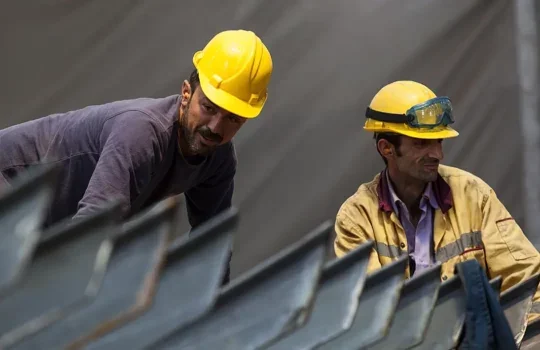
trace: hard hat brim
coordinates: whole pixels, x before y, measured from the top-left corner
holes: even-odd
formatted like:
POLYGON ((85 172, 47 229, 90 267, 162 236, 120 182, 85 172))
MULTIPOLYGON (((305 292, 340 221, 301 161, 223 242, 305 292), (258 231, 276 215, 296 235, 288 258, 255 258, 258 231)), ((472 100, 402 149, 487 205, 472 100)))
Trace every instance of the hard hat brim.
POLYGON ((415 129, 408 127, 393 127, 387 124, 384 128, 373 128, 366 126, 363 128, 367 131, 383 133, 395 133, 414 138, 423 139, 442 139, 453 138, 459 136, 459 132, 452 128, 448 126, 442 129, 435 130, 431 129, 423 129, 419 128, 415 129))
POLYGON ((203 92, 208 99, 218 106, 232 113, 241 117, 250 119, 255 118, 260 114, 266 101, 266 97, 255 106, 251 105, 224 91, 216 88, 212 85, 207 77, 199 73, 200 86, 203 92))

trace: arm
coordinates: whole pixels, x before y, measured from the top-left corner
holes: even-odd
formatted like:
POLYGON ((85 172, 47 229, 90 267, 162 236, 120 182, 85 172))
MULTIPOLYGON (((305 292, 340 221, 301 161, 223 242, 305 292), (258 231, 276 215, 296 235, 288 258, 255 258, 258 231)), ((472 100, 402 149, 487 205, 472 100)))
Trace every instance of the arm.
MULTIPOLYGON (((482 216, 482 234, 486 255, 486 259, 489 271, 491 277, 502 276, 502 289, 503 291, 531 277, 536 274, 540 273, 540 254, 527 238, 519 226, 498 198, 493 190, 489 188, 489 193, 483 196, 482 216)), ((533 308, 529 317, 529 322, 536 318, 540 317, 540 290, 537 290, 533 300, 533 308)))
POLYGON ((74 219, 89 215, 100 209, 104 204, 112 200, 119 201, 124 215, 129 213, 131 203, 141 192, 150 180, 156 165, 161 159, 164 152, 163 146, 166 142, 159 142, 159 138, 163 136, 163 130, 159 130, 145 113, 130 110, 108 120, 104 123, 100 137, 101 154, 91 177, 84 195, 80 201, 74 219))
MULTIPOLYGON (((209 179, 203 183, 186 191, 185 194, 188 217, 192 229, 224 210, 231 207, 234 190, 234 178, 236 171, 236 158, 233 147, 232 152, 233 156, 225 162, 225 164, 209 179)), ((223 284, 229 283, 230 277, 230 263, 232 256, 232 251, 229 255, 229 259, 226 272, 224 277, 223 284)))
MULTIPOLYGON (((337 214, 334 229, 335 227, 336 237, 334 243, 334 250, 337 257, 340 258, 358 246, 374 237, 374 234, 371 223, 365 212, 355 208, 351 202, 346 201, 341 207, 337 214)), ((378 269, 382 266, 380 262, 375 249, 373 249, 370 256, 367 271, 371 272, 378 269)))

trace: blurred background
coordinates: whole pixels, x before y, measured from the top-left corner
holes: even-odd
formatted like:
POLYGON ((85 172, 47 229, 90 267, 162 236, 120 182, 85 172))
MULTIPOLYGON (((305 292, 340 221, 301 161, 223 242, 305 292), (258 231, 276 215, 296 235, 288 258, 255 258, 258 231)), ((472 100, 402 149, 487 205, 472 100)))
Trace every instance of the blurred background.
POLYGON ((239 162, 234 203, 241 211, 240 230, 236 236, 232 273, 234 277, 299 239, 324 220, 332 220, 343 201, 384 167, 370 135, 362 130, 365 108, 379 88, 393 80, 412 79, 428 85, 439 95, 449 95, 454 103, 459 137, 445 143, 445 163, 473 172, 494 188, 502 201, 538 247, 540 242, 538 206, 539 186, 525 188, 525 178, 532 185, 540 180, 537 163, 539 151, 536 106, 535 28, 532 11, 521 11, 524 19, 520 28, 514 0, 335 0, 230 0, 226 1, 130 0, 59 0, 37 1, 3 0, 0 4, 0 105, 2 109, 0 128, 51 114, 121 99, 140 97, 159 97, 179 93, 182 82, 192 70, 192 55, 220 30, 241 28, 253 30, 263 39, 273 56, 274 70, 268 102, 261 116, 245 125, 235 140, 239 162))

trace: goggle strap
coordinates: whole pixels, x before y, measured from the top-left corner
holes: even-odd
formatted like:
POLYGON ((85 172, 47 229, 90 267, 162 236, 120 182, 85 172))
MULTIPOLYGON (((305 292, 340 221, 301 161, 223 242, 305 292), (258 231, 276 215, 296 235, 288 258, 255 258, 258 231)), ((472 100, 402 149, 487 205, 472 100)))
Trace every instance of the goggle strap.
POLYGON ((396 123, 406 123, 408 122, 408 118, 406 115, 402 114, 395 114, 377 111, 367 107, 365 115, 367 119, 368 118, 383 122, 396 123))

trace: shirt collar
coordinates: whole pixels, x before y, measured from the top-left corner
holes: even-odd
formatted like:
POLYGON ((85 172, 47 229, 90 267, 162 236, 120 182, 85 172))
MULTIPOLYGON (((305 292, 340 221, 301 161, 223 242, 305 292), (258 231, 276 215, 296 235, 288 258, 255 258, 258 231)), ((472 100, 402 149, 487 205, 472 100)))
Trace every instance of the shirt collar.
MULTIPOLYGON (((439 174, 437 181, 428 183, 424 191, 423 196, 434 209, 441 209, 445 214, 452 206, 452 197, 451 190, 449 186, 439 174)), ((377 189, 379 196, 379 206, 381 210, 388 212, 393 210, 397 213, 396 203, 401 202, 399 198, 395 192, 389 179, 387 168, 380 175, 380 180, 377 189)))

